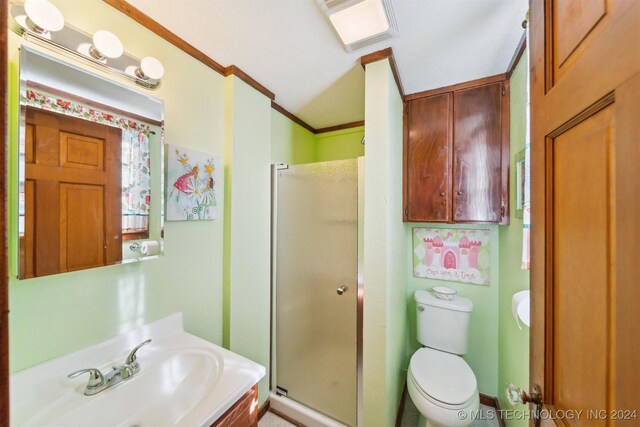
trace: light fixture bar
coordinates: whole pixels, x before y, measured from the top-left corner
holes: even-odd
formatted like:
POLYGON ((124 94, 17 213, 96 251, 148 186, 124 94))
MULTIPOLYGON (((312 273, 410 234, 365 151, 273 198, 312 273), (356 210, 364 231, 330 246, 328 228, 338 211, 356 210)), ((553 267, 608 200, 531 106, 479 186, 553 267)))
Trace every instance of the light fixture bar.
POLYGON ((115 56, 119 53, 119 46, 108 52, 104 52, 98 50, 101 55, 91 53, 92 49, 96 48, 93 37, 66 23, 60 31, 49 31, 42 33, 35 31, 26 24, 26 13, 23 5, 12 3, 10 7, 10 12, 13 19, 10 23, 10 30, 27 40, 62 54, 94 68, 114 74, 147 89, 157 89, 160 85, 160 78, 162 74, 155 73, 144 78, 139 77, 137 71, 141 66, 141 60, 123 51, 120 56, 113 58, 106 56, 105 53, 115 56), (158 78, 151 78, 160 75, 158 78))

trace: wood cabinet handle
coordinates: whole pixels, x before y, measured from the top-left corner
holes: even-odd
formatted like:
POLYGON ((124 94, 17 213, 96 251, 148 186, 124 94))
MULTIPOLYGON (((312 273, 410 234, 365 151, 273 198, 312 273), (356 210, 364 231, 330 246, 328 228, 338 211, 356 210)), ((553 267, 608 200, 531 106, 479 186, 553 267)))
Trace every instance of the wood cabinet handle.
POLYGON ((457 195, 463 195, 464 192, 462 191, 457 191, 457 195))
POLYGON ((445 196, 445 192, 440 192, 440 196, 443 197, 445 196))

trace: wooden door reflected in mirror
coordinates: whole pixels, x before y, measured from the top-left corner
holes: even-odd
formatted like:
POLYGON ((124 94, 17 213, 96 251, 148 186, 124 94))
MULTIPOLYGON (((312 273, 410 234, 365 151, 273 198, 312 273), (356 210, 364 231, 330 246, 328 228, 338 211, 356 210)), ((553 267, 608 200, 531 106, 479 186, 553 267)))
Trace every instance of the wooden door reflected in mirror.
POLYGON ((24 216, 20 222, 20 276, 25 279, 112 264, 122 261, 121 159, 121 130, 113 127, 26 107, 25 149, 24 216))

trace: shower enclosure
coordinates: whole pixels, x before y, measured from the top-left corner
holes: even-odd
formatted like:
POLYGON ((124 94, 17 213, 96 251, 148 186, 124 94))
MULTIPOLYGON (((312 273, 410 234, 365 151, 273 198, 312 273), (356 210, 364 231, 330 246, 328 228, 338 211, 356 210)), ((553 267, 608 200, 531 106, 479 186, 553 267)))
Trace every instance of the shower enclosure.
MULTIPOLYGON (((272 392, 279 396, 279 400, 329 418, 319 424, 331 425, 334 421, 351 426, 357 426, 359 367, 361 363, 361 320, 362 294, 358 279, 358 161, 354 159, 302 165, 274 167, 273 295, 272 362, 272 392)), ((304 416, 294 411, 289 416, 304 423, 304 416)))

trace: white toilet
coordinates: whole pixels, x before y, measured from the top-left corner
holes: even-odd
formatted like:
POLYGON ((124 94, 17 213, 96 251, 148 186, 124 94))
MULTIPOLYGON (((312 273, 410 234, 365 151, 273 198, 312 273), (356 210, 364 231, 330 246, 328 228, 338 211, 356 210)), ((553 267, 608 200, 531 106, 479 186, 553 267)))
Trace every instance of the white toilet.
POLYGON ((479 397, 476 378, 470 367, 460 356, 467 352, 467 344, 469 319, 473 306, 472 300, 458 296, 452 300, 445 300, 437 298, 430 292, 419 290, 415 292, 417 320, 417 339, 424 347, 415 352, 411 359, 408 371, 407 386, 410 397, 421 414, 419 427, 465 427, 471 424, 479 406, 479 397))

